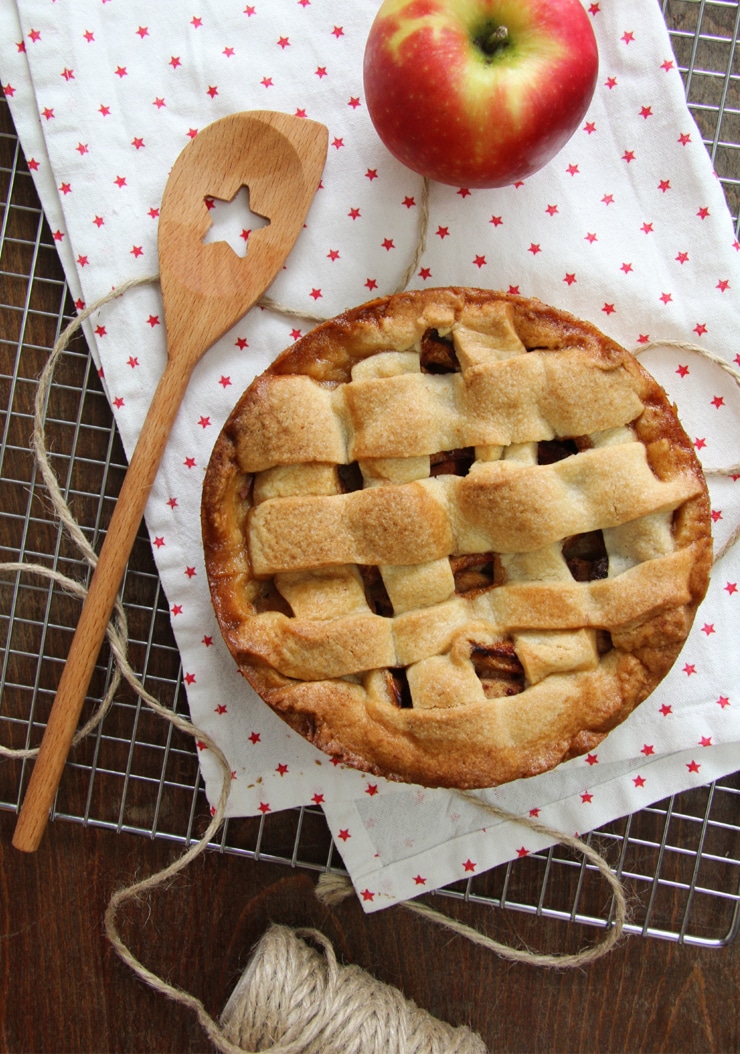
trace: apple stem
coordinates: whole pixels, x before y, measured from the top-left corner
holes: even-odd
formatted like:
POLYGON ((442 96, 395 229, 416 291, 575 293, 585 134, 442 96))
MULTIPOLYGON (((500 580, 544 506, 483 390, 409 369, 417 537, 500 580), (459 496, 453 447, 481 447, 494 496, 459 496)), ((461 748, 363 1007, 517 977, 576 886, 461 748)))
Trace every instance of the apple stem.
POLYGON ((483 50, 489 55, 492 55, 507 43, 509 34, 508 29, 505 25, 499 25, 488 37, 483 46, 483 50))

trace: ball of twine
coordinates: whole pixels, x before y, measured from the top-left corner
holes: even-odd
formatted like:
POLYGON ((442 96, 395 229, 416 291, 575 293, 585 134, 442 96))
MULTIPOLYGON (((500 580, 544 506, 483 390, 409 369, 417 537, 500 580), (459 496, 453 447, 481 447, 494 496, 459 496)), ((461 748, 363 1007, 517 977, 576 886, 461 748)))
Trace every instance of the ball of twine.
POLYGON ((463 1026, 455 1028, 437 1019, 405 997, 396 987, 378 981, 357 965, 340 966, 328 939, 316 929, 293 929, 273 924, 257 945, 250 962, 225 1007, 221 1020, 225 1038, 242 1050, 278 1054, 485 1054, 486 1048, 479 1036, 463 1026))

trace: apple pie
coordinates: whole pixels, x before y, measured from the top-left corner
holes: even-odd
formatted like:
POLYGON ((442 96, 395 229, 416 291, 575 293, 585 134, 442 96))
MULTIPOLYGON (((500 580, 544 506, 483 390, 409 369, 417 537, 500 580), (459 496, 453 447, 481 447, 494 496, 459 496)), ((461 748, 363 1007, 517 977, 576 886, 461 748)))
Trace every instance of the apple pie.
POLYGON ((320 325, 285 351, 242 395, 216 442, 205 477, 202 512, 205 557, 212 599, 221 631, 240 670, 264 701, 309 742, 348 765, 390 778, 432 786, 481 788, 540 773, 592 748, 654 690, 678 656, 708 583, 712 554, 708 493, 701 466, 665 392, 631 355, 590 324, 536 300, 481 289, 447 288, 405 293, 369 302, 320 325))

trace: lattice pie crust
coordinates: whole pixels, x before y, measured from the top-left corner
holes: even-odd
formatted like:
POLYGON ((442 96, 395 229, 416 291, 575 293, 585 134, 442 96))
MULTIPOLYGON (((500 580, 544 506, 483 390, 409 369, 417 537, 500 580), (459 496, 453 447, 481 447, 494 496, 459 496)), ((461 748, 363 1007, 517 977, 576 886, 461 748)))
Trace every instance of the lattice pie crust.
POLYGON ((697 605, 705 593, 712 557, 707 489, 692 447, 662 389, 633 357, 590 325, 540 302, 484 290, 448 288, 408 293, 369 303, 323 324, 285 351, 241 397, 215 445, 205 481, 202 515, 206 563, 213 602, 224 638, 242 673, 270 706, 311 743, 352 766, 392 778, 434 786, 483 787, 539 773, 593 747, 653 690, 671 667, 689 631, 697 605))

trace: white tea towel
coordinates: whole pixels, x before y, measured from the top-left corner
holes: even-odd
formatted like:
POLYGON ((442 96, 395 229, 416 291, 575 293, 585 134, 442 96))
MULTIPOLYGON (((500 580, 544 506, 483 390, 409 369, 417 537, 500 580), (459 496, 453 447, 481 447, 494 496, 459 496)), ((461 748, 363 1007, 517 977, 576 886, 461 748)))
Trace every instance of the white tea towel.
MULTIPOLYGON (((300 239, 269 294, 290 309, 327 316, 395 288, 416 247, 422 183, 387 153, 370 124, 363 100, 362 54, 378 0, 338 4, 333 0, 201 0, 192 9, 172 0, 18 0, 0 7, 0 77, 75 297, 89 304, 127 279, 156 272, 157 213, 169 169, 187 141, 220 116, 242 110, 273 109, 307 116, 328 125, 330 148, 323 179, 300 239)), ((491 191, 431 185, 427 246, 410 286, 478 285, 531 294, 591 321, 630 350, 662 340, 699 344, 736 367, 740 254, 727 206, 692 117, 656 0, 604 0, 586 5, 601 50, 597 94, 579 132, 544 170, 519 185, 491 191)), ((213 617, 204 571, 199 528, 200 486, 213 442, 242 389, 312 323, 256 308, 204 357, 188 390, 145 514, 181 655, 192 718, 226 751, 232 771, 231 815, 266 813, 304 803, 320 803, 368 911, 479 871, 536 847, 537 839, 517 824, 490 824, 456 794, 403 787, 335 765, 283 725, 238 676, 213 617)), ((555 828, 582 833, 670 793, 735 770, 740 735, 740 679, 736 643, 740 618, 740 553, 735 548, 715 566, 709 593, 681 657, 662 686, 595 751, 543 776, 489 792, 490 800, 521 815, 538 814, 555 828)), ((87 330, 126 450, 130 456, 165 358, 163 315, 158 285, 139 287, 98 311, 87 330)), ((740 462, 740 396, 731 377, 691 351, 672 347, 648 352, 642 361, 666 387, 707 469, 740 462)), ((716 542, 720 547, 740 518, 738 479, 710 476, 716 542)), ((200 759, 210 797, 218 795, 221 771, 203 748, 200 759)))

